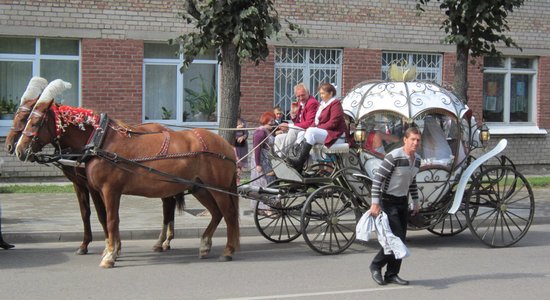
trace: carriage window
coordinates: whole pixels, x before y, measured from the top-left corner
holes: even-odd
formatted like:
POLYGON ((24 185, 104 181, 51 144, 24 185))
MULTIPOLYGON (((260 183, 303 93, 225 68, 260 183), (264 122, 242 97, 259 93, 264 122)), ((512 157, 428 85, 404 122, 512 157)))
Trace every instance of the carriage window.
POLYGON ((536 60, 529 58, 511 58, 497 59, 488 57, 484 59, 483 98, 483 117, 486 122, 495 122, 505 124, 530 123, 534 123, 535 102, 534 89, 537 70, 536 60))
POLYGON ((366 138, 362 148, 366 151, 373 155, 381 157, 392 150, 401 146, 402 146, 402 138, 406 129, 407 125, 404 119, 398 115, 390 113, 377 113, 366 116, 361 122, 361 124, 366 130, 366 138))
POLYGON ((309 88, 312 95, 316 96, 319 84, 323 82, 329 82, 336 86, 337 94, 341 96, 342 68, 342 50, 338 49, 298 48, 281 48, 279 47, 275 49, 275 81, 274 106, 280 106, 285 113, 290 111, 290 104, 294 99, 294 86, 299 83, 304 82, 309 88))
POLYGON ((442 79, 442 54, 424 53, 412 53, 390 52, 382 52, 382 79, 387 80, 388 78, 387 73, 389 68, 392 64, 405 65, 407 69, 415 65, 416 69, 416 79, 418 80, 435 82, 441 85, 442 79))
POLYGON ((31 77, 36 76, 44 77, 49 81, 60 78, 72 83, 72 88, 63 93, 62 98, 55 100, 67 105, 78 106, 79 102, 79 78, 80 44, 78 40, 62 39, 46 39, 24 38, 0 37, 0 125, 9 126, 13 117, 15 106, 20 103, 20 99, 31 77))
POLYGON ((183 62, 183 56, 177 54, 178 49, 171 45, 146 43, 144 47, 144 120, 160 122, 175 125, 190 122, 217 122, 219 97, 219 75, 220 69, 213 51, 198 56, 183 74, 179 71, 183 62))

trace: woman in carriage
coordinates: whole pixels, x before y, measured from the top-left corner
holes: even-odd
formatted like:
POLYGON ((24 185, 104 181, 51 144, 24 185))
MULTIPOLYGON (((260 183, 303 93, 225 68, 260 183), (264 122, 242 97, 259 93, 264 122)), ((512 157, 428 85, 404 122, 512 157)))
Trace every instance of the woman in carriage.
POLYGON ((312 148, 316 144, 322 144, 330 146, 336 143, 344 143, 347 136, 347 127, 344 119, 344 115, 341 103, 336 97, 336 90, 334 86, 328 83, 322 83, 319 88, 319 93, 322 100, 315 117, 314 125, 310 127, 304 132, 299 133, 297 141, 299 144, 299 151, 296 159, 287 159, 290 165, 299 172, 301 172, 312 148))

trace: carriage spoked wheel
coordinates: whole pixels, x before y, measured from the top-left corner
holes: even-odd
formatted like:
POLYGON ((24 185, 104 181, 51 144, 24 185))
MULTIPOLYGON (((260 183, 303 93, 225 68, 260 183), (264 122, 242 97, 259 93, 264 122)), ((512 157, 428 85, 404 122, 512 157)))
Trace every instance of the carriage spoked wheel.
POLYGON ((444 214, 440 221, 431 227, 427 228, 428 231, 436 235, 443 236, 453 236, 462 232, 468 227, 468 223, 466 217, 465 204, 463 201, 455 214, 450 214, 443 212, 444 214))
POLYGON ((326 255, 337 254, 342 252, 350 246, 355 240, 355 229, 357 220, 360 218, 361 214, 354 203, 356 203, 352 192, 340 186, 334 185, 326 185, 315 190, 308 198, 303 207, 301 217, 302 235, 307 245, 316 252, 326 255))
POLYGON ((508 166, 485 167, 473 181, 466 195, 465 210, 468 225, 473 235, 490 247, 505 247, 515 244, 526 234, 533 220, 535 207, 533 191, 525 177, 512 167, 508 166))
POLYGON ((357 168, 352 167, 348 167, 339 170, 335 172, 332 176, 334 182, 341 186, 346 188, 354 193, 358 200, 358 204, 362 211, 367 211, 370 207, 371 191, 372 185, 372 181, 366 177, 360 176, 356 176, 356 174, 365 174, 365 172, 357 168))
POLYGON ((268 185, 268 187, 282 190, 284 192, 279 199, 280 201, 279 205, 273 205, 266 209, 262 203, 258 201, 254 211, 254 218, 255 224, 260 234, 268 240, 277 243, 284 243, 292 241, 299 237, 301 233, 300 216, 303 205, 307 198, 307 187, 301 184, 293 183, 282 180, 277 180, 268 185))

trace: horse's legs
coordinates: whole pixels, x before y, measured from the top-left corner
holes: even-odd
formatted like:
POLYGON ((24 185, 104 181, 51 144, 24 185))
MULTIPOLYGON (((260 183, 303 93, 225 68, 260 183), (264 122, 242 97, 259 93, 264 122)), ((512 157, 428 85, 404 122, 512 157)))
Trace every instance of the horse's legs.
MULTIPOLYGON (((214 197, 220 211, 223 213, 223 217, 226 224, 227 230, 227 240, 223 255, 218 258, 222 261, 231 261, 234 253, 239 247, 239 241, 240 237, 239 228, 239 202, 238 197, 233 195, 212 191, 213 197, 214 197)), ((230 192, 237 192, 235 186, 235 190, 230 190, 230 192)))
POLYGON ((83 255, 88 253, 88 246, 92 239, 92 233, 90 219, 91 212, 90 205, 89 196, 89 192, 85 184, 73 182, 73 186, 76 194, 79 205, 81 216, 83 222, 84 230, 83 241, 75 253, 79 255, 83 255))
POLYGON ((153 247, 153 251, 158 252, 166 251, 170 249, 170 243, 174 236, 174 221, 175 217, 176 197, 168 197, 166 198, 162 198, 163 208, 163 225, 157 241, 153 247))
POLYGON ((106 187, 102 192, 104 202, 107 214, 107 227, 108 233, 107 246, 107 250, 100 263, 100 267, 107 268, 113 268, 120 249, 119 214, 120 200, 121 194, 110 191, 106 187))
POLYGON ((212 243, 212 237, 214 233, 222 218, 222 214, 217 205, 214 199, 208 190, 201 188, 196 190, 193 194, 201 204, 207 208, 211 215, 211 220, 203 234, 201 240, 199 251, 199 258, 203 259, 207 257, 211 249, 212 243))
POLYGON ((105 205, 102 198, 100 193, 90 188, 89 187, 89 191, 94 204, 98 219, 101 225, 104 232, 105 242, 105 248, 103 252, 103 256, 106 252, 107 244, 107 240, 108 234, 106 222, 106 212, 105 205))

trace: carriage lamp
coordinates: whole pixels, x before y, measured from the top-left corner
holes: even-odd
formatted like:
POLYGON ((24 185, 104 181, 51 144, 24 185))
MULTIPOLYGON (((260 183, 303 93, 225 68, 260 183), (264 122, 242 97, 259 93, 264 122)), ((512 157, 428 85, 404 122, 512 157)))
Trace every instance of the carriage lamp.
POLYGON ((489 141, 490 137, 489 129, 488 127, 485 123, 481 126, 480 131, 480 135, 479 137, 482 144, 484 145, 489 141))
POLYGON ((362 125, 360 122, 356 127, 354 134, 354 138, 356 142, 362 143, 365 141, 366 135, 366 130, 362 125))

